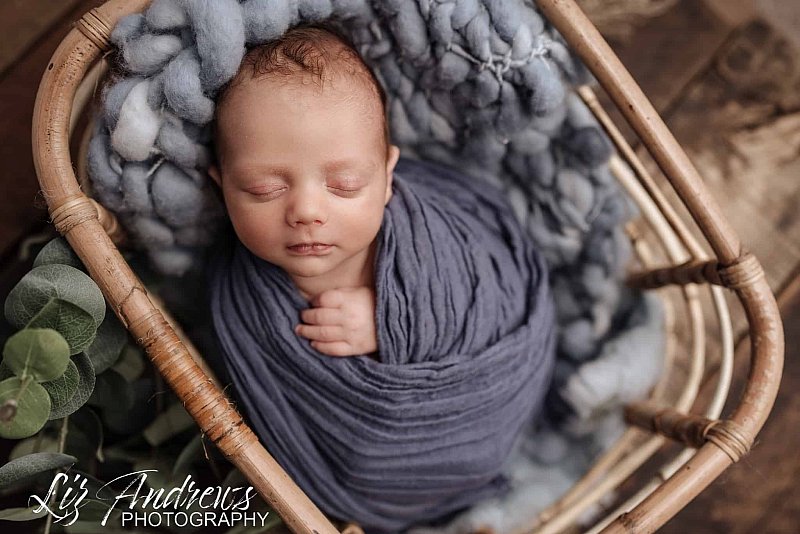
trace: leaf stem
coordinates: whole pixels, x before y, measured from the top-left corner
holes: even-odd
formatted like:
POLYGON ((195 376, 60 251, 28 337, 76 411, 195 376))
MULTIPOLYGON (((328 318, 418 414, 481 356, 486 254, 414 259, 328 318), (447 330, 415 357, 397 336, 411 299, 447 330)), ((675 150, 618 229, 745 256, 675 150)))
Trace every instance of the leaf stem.
MULTIPOLYGON (((59 434, 58 448, 58 452, 63 454, 65 450, 65 447, 68 430, 68 424, 69 416, 65 416, 62 420, 62 422, 59 434)), ((60 487, 60 481, 56 481, 53 493, 52 493, 48 507, 52 510, 56 500, 60 487)), ((53 518, 52 514, 48 513, 43 534, 50 534, 53 518)))
POLYGON ((29 384, 33 381, 33 377, 30 375, 24 375, 20 379, 21 384, 17 395, 14 400, 19 402, 21 398, 29 384))
POLYGON ((51 296, 48 300, 36 313, 27 323, 24 328, 31 328, 31 326, 30 325, 34 323, 36 319, 38 319, 42 312, 49 304, 55 300, 55 298, 51 296))

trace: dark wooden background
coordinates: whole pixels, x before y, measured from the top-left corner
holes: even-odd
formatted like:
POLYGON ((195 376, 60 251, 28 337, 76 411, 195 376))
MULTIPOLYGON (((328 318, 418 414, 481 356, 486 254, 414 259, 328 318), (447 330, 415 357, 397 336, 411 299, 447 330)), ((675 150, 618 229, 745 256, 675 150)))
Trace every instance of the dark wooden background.
MULTIPOLYGON (((800 533, 800 393, 800 205, 800 0, 681 0, 657 16, 638 19, 625 37, 608 32, 612 45, 700 169, 744 243, 763 262, 769 282, 779 298, 786 331, 786 366, 781 391, 774 411, 751 454, 729 470, 662 530, 671 533, 800 533)), ((0 286, 9 287, 20 274, 10 269, 24 239, 47 227, 48 220, 34 173, 30 141, 32 112, 38 81, 50 57, 74 20, 101 2, 94 0, 3 0, 0 4, 0 161, 0 286)), ((747 372, 743 361, 736 369, 741 377, 747 372)), ((736 354, 747 357, 746 347, 740 347, 736 354)))

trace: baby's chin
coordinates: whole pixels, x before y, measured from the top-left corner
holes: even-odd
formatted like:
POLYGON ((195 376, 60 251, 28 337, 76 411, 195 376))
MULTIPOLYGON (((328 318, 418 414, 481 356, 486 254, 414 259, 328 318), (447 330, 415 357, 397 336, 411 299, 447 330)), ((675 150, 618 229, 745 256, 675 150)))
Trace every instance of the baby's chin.
POLYGON ((321 276, 329 272, 333 267, 329 258, 321 257, 306 257, 287 262, 282 262, 278 265, 292 277, 308 278, 321 276))

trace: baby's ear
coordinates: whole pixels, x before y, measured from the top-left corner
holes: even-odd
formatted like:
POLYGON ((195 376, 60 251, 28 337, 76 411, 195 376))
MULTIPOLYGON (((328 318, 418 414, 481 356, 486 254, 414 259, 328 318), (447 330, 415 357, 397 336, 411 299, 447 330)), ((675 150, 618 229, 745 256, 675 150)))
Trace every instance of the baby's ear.
POLYGON ((219 168, 213 164, 208 167, 208 173, 220 188, 222 187, 221 182, 221 176, 219 168))
POLYGON ((392 144, 389 149, 389 154, 387 159, 386 172, 387 179, 386 188, 385 204, 387 205, 392 196, 392 189, 393 173, 399 158, 400 152, 398 147, 392 144))

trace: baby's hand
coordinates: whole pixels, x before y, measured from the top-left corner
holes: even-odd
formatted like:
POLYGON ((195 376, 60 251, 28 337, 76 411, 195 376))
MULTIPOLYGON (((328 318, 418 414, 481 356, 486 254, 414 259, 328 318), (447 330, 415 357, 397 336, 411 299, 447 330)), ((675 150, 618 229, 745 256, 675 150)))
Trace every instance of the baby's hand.
POLYGON ((375 294, 372 288, 365 286, 353 288, 340 288, 322 292, 311 300, 312 307, 301 312, 302 321, 309 324, 300 324, 294 329, 297 334, 311 340, 311 346, 320 352, 334 356, 347 356, 367 354, 377 351, 377 340, 375 320, 375 294))

